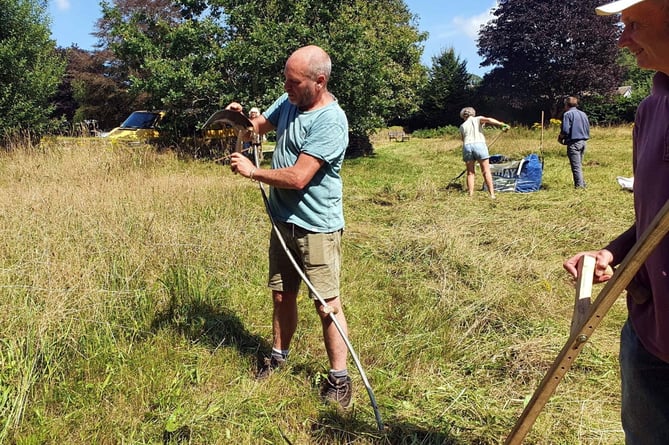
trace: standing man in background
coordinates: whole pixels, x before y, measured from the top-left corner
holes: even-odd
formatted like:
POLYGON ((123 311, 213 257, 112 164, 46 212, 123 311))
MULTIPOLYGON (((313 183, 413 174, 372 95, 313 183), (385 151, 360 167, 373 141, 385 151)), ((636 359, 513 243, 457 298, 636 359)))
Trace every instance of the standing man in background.
MULTIPOLYGON (((262 146, 263 135, 257 133, 253 133, 250 140, 244 141, 243 146, 243 151, 248 158, 253 162, 255 162, 256 152, 253 148, 258 148, 257 153, 259 163, 262 159, 262 146)), ((256 107, 254 107, 249 110, 248 117, 250 120, 254 120, 260 116, 260 110, 256 107)))
MULTIPOLYGON (((287 60, 284 71, 284 94, 262 114, 251 120, 256 134, 264 134, 276 128, 277 138, 271 169, 259 169, 248 159, 238 152, 231 155, 231 170, 243 176, 270 185, 269 211, 291 254, 321 297, 333 311, 345 335, 348 329, 340 297, 341 241, 344 226, 342 181, 340 172, 348 142, 348 122, 335 97, 327 90, 332 67, 330 57, 323 49, 313 45, 299 48, 287 60)), ((288 358, 290 342, 296 330, 298 319, 297 297, 302 279, 293 266, 273 229, 269 249, 269 287, 272 291, 273 303, 273 346, 271 356, 266 358, 256 378, 266 378, 276 369, 285 365, 288 358)), ((347 369, 347 346, 329 315, 310 289, 321 324, 325 347, 329 360, 330 368, 321 390, 322 399, 348 409, 351 403, 352 385, 347 369)), ((226 108, 241 112, 242 106, 233 102, 226 108)))
POLYGON ((562 144, 567 146, 567 153, 570 163, 575 188, 585 188, 586 184, 583 176, 582 167, 583 160, 586 147, 586 142, 590 137, 590 127, 587 115, 582 111, 578 109, 578 98, 571 96, 564 100, 565 110, 562 122, 561 131, 558 136, 558 141, 562 144))

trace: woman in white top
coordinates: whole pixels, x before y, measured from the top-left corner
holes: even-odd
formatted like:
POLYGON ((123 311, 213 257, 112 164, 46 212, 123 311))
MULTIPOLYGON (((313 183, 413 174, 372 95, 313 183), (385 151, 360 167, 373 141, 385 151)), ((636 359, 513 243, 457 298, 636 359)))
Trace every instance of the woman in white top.
POLYGON ((465 162, 467 174, 466 178, 468 194, 473 197, 475 182, 475 163, 478 162, 481 168, 482 173, 491 198, 494 199, 495 195, 489 163, 489 154, 487 145, 482 130, 484 124, 491 124, 501 126, 504 131, 508 130, 508 125, 493 118, 482 116, 476 116, 475 109, 471 107, 465 107, 460 111, 460 116, 464 121, 459 128, 460 133, 463 141, 463 161, 465 162))

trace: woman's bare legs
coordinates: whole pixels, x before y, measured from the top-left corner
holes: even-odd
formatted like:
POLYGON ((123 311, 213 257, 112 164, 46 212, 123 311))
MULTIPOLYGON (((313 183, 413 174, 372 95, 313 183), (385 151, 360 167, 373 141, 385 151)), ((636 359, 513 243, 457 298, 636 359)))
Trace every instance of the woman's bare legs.
POLYGON ((488 158, 479 162, 484 180, 489 192, 491 198, 493 199, 495 198, 495 194, 490 167, 488 158))
POLYGON ((474 196, 475 178, 475 161, 466 161, 466 174, 467 172, 466 178, 467 188, 469 196, 474 196))

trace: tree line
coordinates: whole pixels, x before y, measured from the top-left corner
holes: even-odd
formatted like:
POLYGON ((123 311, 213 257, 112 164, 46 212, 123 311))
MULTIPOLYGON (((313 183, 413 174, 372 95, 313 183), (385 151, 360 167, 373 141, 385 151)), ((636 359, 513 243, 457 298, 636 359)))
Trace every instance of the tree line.
POLYGON ((3 10, 0 27, 0 107, 0 138, 5 139, 22 130, 37 135, 55 131, 64 123, 95 119, 105 130, 118 125, 133 109, 159 109, 167 112, 163 125, 174 140, 193 134, 212 113, 234 100, 264 110, 283 90, 282 68, 286 58, 295 48, 316 43, 330 53, 334 64, 330 87, 349 117, 352 141, 366 148, 366 138, 376 129, 395 123, 410 130, 460 125, 459 110, 466 105, 516 124, 532 125, 543 112, 548 117, 560 117, 563 97, 577 94, 593 122, 601 124, 631 121, 638 101, 649 91, 650 73, 639 71, 630 55, 619 51, 615 42, 621 29, 615 17, 594 17, 594 8, 601 0, 565 0, 557 3, 538 0, 508 0, 499 3, 491 20, 479 30, 478 51, 490 71, 481 78, 468 74, 466 61, 460 59, 454 48, 447 48, 433 58, 430 68, 419 63, 427 35, 419 30, 418 19, 402 0, 333 0, 327 3, 308 0, 103 0, 95 34, 98 40, 95 49, 58 48, 50 37, 50 22, 44 0, 0 0, 3 10), (631 85, 632 97, 616 96, 618 86, 631 85))

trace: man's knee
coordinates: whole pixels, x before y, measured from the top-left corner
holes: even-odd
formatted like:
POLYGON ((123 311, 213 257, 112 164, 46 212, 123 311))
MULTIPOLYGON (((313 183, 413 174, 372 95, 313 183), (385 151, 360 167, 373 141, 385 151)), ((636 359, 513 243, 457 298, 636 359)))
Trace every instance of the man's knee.
POLYGON ((273 300, 275 304, 280 304, 292 302, 295 302, 297 297, 297 293, 293 292, 279 291, 274 290, 272 293, 273 300))
POLYGON ((340 301, 339 297, 335 297, 324 301, 325 305, 319 300, 314 300, 315 306, 317 311, 319 315, 323 318, 329 317, 330 314, 338 314, 342 310, 340 301))

